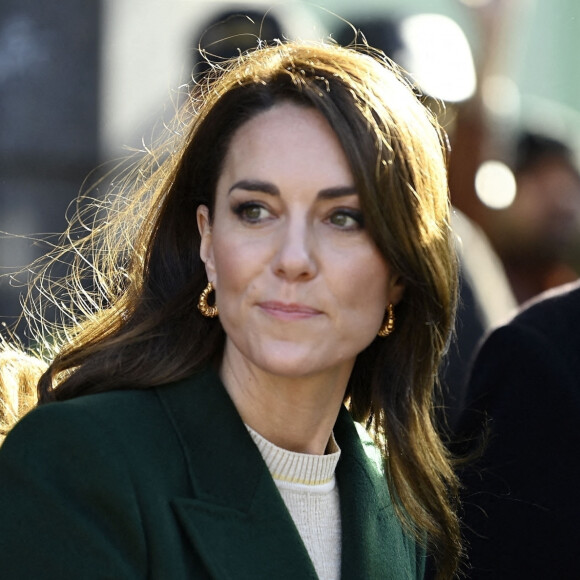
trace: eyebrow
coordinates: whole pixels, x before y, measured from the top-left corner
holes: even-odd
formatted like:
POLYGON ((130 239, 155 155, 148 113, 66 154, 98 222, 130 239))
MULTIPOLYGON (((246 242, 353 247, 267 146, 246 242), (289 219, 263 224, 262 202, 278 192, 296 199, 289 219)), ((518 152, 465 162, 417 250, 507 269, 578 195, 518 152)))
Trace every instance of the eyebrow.
POLYGON ((228 196, 234 189, 240 189, 248 191, 257 191, 276 196, 280 195, 279 189, 272 183, 255 180, 240 180, 231 186, 228 191, 228 196))
MULTIPOLYGON (((231 186, 228 191, 228 196, 234 189, 240 189, 248 191, 256 191, 275 196, 280 196, 280 192, 277 186, 271 183, 257 180, 240 180, 231 186)), ((332 199, 354 195, 358 195, 356 188, 353 186, 339 186, 322 189, 318 192, 317 199, 332 199)))

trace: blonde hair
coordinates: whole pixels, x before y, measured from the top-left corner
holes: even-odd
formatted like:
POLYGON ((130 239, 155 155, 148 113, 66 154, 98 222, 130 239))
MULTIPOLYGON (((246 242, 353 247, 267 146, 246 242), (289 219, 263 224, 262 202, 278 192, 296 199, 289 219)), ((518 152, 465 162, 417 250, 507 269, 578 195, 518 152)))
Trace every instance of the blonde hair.
POLYGON ((0 444, 8 432, 19 419, 36 405, 38 399, 37 392, 37 383, 48 366, 35 357, 30 355, 0 339, 0 444))

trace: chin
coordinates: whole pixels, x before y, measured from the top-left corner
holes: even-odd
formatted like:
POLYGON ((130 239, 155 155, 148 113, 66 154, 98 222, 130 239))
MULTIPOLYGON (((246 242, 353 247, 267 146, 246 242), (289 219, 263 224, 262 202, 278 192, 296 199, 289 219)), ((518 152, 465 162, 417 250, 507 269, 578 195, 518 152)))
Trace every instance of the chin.
POLYGON ((328 375, 329 377, 333 377, 337 374, 344 375, 350 375, 354 362, 354 358, 351 360, 337 360, 331 361, 328 356, 321 357, 317 357, 317 360, 313 360, 312 349, 308 352, 299 356, 294 356, 290 353, 286 353, 285 356, 257 361, 259 367, 270 375, 288 379, 302 379, 309 377, 328 375))
POLYGON ((294 359, 290 357, 280 361, 265 361, 257 366, 269 374, 275 376, 287 378, 301 378, 321 372, 323 369, 316 365, 312 365, 312 361, 305 361, 302 359, 294 359))

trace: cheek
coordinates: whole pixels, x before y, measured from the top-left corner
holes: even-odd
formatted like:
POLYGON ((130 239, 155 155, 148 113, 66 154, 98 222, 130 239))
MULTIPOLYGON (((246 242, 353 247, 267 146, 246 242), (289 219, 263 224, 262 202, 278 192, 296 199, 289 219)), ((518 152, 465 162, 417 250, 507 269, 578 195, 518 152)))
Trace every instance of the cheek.
POLYGON ((357 304, 357 309, 370 318, 381 318, 387 305, 389 270, 380 256, 376 255, 370 257, 366 254, 353 261, 345 276, 347 299, 353 304, 357 304))
POLYGON ((252 286, 253 280, 259 276, 264 267, 263 246, 237 236, 229 235, 216 236, 213 251, 216 274, 216 288, 219 293, 231 292, 242 293, 252 286))
POLYGON ((214 245, 214 260, 217 279, 216 284, 218 289, 225 289, 232 286, 236 286, 236 280, 243 275, 243 268, 238 266, 244 263, 243 255, 241 255, 239 246, 231 245, 222 243, 214 245))

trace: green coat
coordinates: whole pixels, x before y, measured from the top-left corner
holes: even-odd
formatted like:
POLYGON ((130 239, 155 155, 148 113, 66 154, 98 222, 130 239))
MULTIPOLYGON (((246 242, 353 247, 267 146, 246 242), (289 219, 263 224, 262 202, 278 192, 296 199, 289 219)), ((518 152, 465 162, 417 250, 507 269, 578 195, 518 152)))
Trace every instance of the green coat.
MULTIPOLYGON (((43 406, 28 414, 10 433, 0 451, 0 576, 3 580, 184 579, 316 579, 316 574, 306 550, 260 454, 216 374, 207 372, 177 383, 151 389, 111 392, 43 406)), ((342 409, 335 427, 335 437, 342 451, 336 474, 340 496, 343 541, 342 550, 342 579, 401 579, 422 578, 424 554, 404 534, 393 510, 383 476, 366 452, 349 413, 342 409)))

